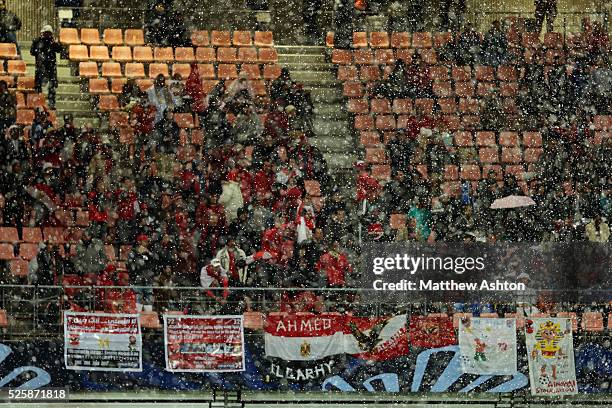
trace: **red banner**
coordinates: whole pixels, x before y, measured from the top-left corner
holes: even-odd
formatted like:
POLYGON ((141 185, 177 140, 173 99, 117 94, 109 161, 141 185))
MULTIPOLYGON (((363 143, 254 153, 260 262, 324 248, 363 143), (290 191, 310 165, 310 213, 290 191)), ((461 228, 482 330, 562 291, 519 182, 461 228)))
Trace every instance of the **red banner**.
POLYGON ((448 317, 420 316, 411 316, 409 331, 411 344, 416 347, 435 348, 442 347, 450 345, 457 344, 457 340, 454 331, 452 319, 448 317))
POLYGON ((164 315, 165 344, 166 356, 166 370, 173 372, 222 372, 245 371, 244 342, 243 323, 242 316, 200 316, 164 315))

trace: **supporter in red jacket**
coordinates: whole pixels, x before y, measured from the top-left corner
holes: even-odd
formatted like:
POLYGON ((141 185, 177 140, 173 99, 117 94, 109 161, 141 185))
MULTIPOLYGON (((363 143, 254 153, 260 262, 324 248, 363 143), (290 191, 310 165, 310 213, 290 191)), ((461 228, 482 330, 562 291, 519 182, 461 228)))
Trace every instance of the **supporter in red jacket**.
POLYGON ((135 234, 135 228, 136 216, 139 211, 139 202, 133 180, 126 177, 124 177, 121 182, 123 186, 115 190, 114 195, 116 205, 117 219, 117 238, 119 242, 126 243, 132 242, 135 234))
POLYGON ((216 259, 212 259, 212 261, 201 269, 200 280, 202 287, 207 288, 215 288, 220 287, 224 288, 223 291, 215 290, 208 290, 205 292, 207 296, 218 301, 222 304, 225 304, 226 300, 229 295, 229 289, 228 291, 229 281, 227 271, 222 268, 220 261, 216 259))
POLYGON ((364 200, 372 201, 376 200, 379 196, 381 192, 382 188, 378 181, 370 175, 369 167, 364 161, 359 161, 355 166, 359 172, 357 180, 357 190, 356 198, 358 202, 362 202, 364 200))
POLYGON ((342 253, 338 241, 333 241, 330 246, 329 250, 320 257, 315 269, 325 276, 328 287, 342 287, 346 286, 346 276, 354 271, 350 264, 346 255, 342 253))

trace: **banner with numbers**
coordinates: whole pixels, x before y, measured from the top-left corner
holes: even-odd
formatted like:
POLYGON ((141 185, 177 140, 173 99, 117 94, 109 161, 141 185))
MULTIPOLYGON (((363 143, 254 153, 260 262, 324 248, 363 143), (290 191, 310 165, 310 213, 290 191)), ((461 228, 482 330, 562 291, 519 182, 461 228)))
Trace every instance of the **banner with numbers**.
POLYGON ((74 370, 109 371, 142 371, 142 342, 139 315, 95 313, 85 313, 65 311, 64 316, 64 356, 66 368, 74 370))
POLYGON ((461 366, 464 373, 487 375, 510 375, 517 372, 517 352, 516 323, 515 319, 493 318, 468 318, 460 321, 459 330, 459 344, 461 356, 461 366))
POLYGON ((533 318, 527 320, 525 329, 531 389, 532 395, 566 395, 577 394, 577 386, 573 344, 571 319, 563 318, 533 318))
POLYGON ((245 366, 243 316, 201 316, 179 315, 164 315, 166 370, 172 372, 222 372, 245 371, 245 366))

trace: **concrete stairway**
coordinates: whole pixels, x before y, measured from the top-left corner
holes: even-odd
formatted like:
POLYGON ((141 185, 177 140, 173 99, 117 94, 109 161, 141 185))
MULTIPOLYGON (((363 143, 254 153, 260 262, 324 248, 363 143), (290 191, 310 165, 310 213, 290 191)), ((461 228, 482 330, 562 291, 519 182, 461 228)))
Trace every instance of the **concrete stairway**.
MULTIPOLYGON (((92 123, 94 127, 99 127, 100 121, 97 113, 93 110, 89 100, 89 94, 80 91, 80 77, 72 75, 68 61, 64 59, 60 59, 58 54, 57 74, 58 72, 58 87, 56 91, 56 109, 60 127, 63 123, 62 118, 64 114, 71 113, 75 119, 75 125, 80 127, 88 123, 92 123)), ((22 52, 22 57, 27 66, 27 75, 34 76, 35 70, 35 62, 33 57, 29 54, 30 44, 24 42, 20 44, 22 52)), ((46 94, 47 90, 43 88, 43 92, 46 94)))
POLYGON ((316 136, 310 141, 323 152, 331 172, 337 175, 345 174, 352 166, 357 157, 355 150, 355 141, 351 132, 346 106, 342 93, 341 83, 336 79, 332 64, 326 61, 326 47, 314 46, 285 46, 277 45, 276 48, 279 54, 279 64, 283 67, 287 67, 290 71, 292 79, 304 84, 305 89, 310 90, 315 109, 314 129, 316 136))

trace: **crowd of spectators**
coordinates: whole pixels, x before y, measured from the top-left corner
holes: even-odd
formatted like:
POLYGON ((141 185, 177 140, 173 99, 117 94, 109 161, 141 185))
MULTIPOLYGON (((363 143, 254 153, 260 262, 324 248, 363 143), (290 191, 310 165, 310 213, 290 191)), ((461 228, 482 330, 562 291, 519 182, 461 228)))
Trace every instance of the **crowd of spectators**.
MULTIPOLYGON (((151 309, 158 295, 146 286, 204 286, 205 295, 227 312, 247 308, 252 297, 226 289, 232 287, 271 287, 340 288, 352 285, 361 243, 403 241, 609 241, 612 140, 593 145, 592 117, 611 113, 612 77, 606 32, 598 25, 589 33, 588 53, 566 61, 555 57, 550 70, 545 68, 545 55, 537 51, 531 62, 517 58, 508 45, 504 28, 497 21, 483 37, 468 25, 456 32, 440 58, 461 65, 491 65, 514 64, 520 68, 518 113, 507 115, 495 90, 481 100, 483 129, 497 132, 509 129, 539 131, 544 137, 544 155, 524 181, 506 175, 500 183, 494 173, 475 184, 464 182, 457 197, 441 191, 445 165, 478 161, 476 152, 452 147, 452 136, 440 118, 439 106, 430 112, 420 108, 386 145, 392 169, 391 181, 381 183, 371 175, 368 163, 357 162, 356 195, 347 194, 330 175, 321 152, 308 142, 313 135, 313 106, 310 96, 285 68, 269 88, 269 98, 256 96, 246 75, 228 84, 223 80, 205 95, 195 63, 184 84, 179 75, 168 81, 160 74, 147 92, 141 92, 136 84, 128 81, 120 98, 122 109, 129 111, 136 142, 131 146, 120 145, 118 134, 88 125, 77 129, 70 114, 63 117, 63 125, 55 129, 45 108, 37 108, 32 126, 26 130, 14 124, 15 98, 0 80, 0 124, 5 134, 0 144, 3 167, 0 176, 0 219, 3 226, 41 226, 64 226, 55 211, 75 199, 88 210, 89 225, 74 249, 46 240, 30 265, 30 283, 61 284, 64 275, 81 276, 86 284, 136 286, 138 308, 151 309), (180 131, 173 114, 182 112, 194 112, 204 133, 204 143, 187 150, 180 142, 180 131), (498 211, 488 208, 497 197, 529 194, 537 204, 525 209, 498 211), (108 256, 104 246, 132 246, 126 265, 128 283, 108 256), (317 180, 326 199, 320 207, 306 193, 305 180, 317 180), (405 225, 398 229, 389 228, 389 217, 397 213, 406 215, 405 225)), ((370 98, 433 98, 428 65, 416 53, 409 63, 397 60, 389 77, 374 86, 370 98)), ((176 13, 164 2, 156 3, 146 28, 151 43, 183 46, 186 32, 176 13)), ((321 309, 320 299, 307 291, 285 294, 283 308, 321 309)), ((456 11, 448 25, 462 25, 456 11)), ((461 9, 461 3, 449 2, 449 8, 461 9)))

